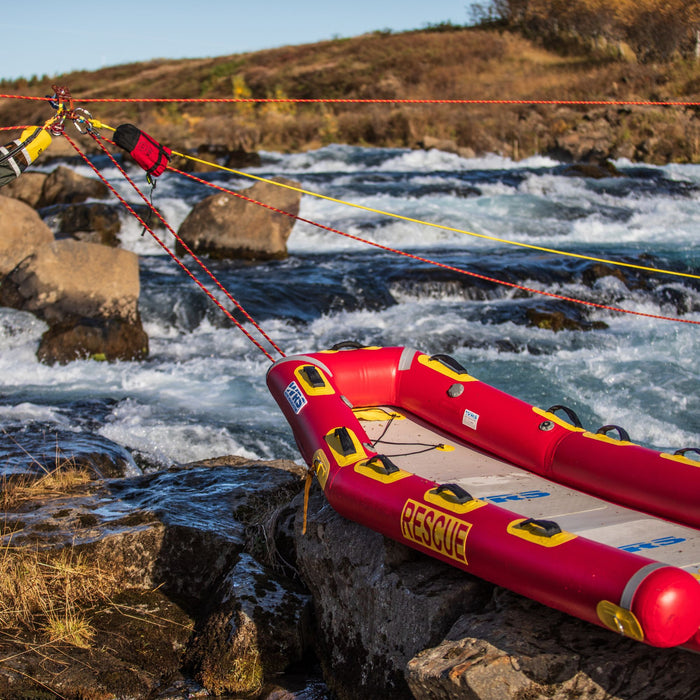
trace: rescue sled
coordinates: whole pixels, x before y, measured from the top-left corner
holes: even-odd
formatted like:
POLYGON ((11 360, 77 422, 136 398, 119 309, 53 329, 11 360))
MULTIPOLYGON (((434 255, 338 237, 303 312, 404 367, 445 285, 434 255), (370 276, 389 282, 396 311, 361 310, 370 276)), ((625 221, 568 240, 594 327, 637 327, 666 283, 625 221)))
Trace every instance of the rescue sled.
POLYGON ((283 358, 269 368, 267 385, 290 424, 302 456, 315 473, 331 506, 341 515, 443 561, 554 608, 656 647, 684 646, 700 652, 700 586, 697 575, 700 564, 700 463, 684 454, 665 454, 607 435, 609 426, 594 434, 559 417, 560 405, 544 411, 475 379, 453 359, 443 355, 430 356, 408 348, 348 348, 343 344, 332 350, 283 358))

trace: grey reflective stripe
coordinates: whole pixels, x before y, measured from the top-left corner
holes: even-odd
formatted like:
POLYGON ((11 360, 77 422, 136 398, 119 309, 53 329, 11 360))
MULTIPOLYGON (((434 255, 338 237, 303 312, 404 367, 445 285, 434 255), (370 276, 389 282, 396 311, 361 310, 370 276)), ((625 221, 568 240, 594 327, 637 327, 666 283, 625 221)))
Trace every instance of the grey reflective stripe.
MULTIPOLYGON (((18 165, 14 159, 14 156, 5 160, 4 163, 8 164, 11 167, 15 174, 15 177, 19 177, 21 175, 21 171, 18 165)), ((5 155, 9 152, 7 148, 3 146, 4 147, 0 147, 0 154, 5 155)))
POLYGON ((277 366, 285 362, 295 361, 296 362, 306 362, 314 365, 320 368, 331 377, 333 374, 329 368, 322 362, 315 358, 305 355, 294 355, 277 360, 270 368, 277 366))
POLYGON ((402 352, 399 363, 398 368, 399 371, 405 371, 410 369, 414 357, 417 351, 411 348, 404 347, 402 352))
POLYGON ((31 156, 25 147, 22 147, 20 151, 20 152, 23 156, 26 162, 26 164, 25 168, 32 163, 32 158, 31 156))
POLYGON ((652 562, 639 569, 629 580, 626 585, 621 596, 619 606, 626 610, 631 610, 632 600, 637 590, 646 577, 654 571, 661 568, 668 568, 669 565, 657 562, 652 562))

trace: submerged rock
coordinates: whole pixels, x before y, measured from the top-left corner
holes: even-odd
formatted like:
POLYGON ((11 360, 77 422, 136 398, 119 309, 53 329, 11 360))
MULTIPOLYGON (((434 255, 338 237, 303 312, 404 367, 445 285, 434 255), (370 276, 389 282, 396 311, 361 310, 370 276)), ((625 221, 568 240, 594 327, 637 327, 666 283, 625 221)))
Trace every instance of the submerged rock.
MULTIPOLYGON (((265 260, 285 258, 287 254, 286 242, 290 234, 299 210, 301 194, 287 188, 264 182, 259 182, 240 193, 245 199, 226 194, 216 194, 198 202, 180 226, 178 234, 193 252, 207 254, 215 258, 237 258, 255 260, 265 260), (271 209, 249 201, 245 198, 268 205, 271 209)), ((300 184, 277 177, 275 181, 295 187, 300 184)), ((186 252, 179 243, 176 249, 179 256, 186 252)))
POLYGON ((579 331, 608 328, 608 324, 602 321, 590 321, 572 313, 568 315, 560 310, 549 309, 536 306, 525 309, 528 325, 557 332, 564 330, 572 330, 579 331))
POLYGON ((591 162, 575 163, 563 170, 563 174, 567 176, 580 177, 596 179, 601 179, 611 177, 622 177, 622 175, 613 163, 606 159, 603 159, 599 162, 591 162))

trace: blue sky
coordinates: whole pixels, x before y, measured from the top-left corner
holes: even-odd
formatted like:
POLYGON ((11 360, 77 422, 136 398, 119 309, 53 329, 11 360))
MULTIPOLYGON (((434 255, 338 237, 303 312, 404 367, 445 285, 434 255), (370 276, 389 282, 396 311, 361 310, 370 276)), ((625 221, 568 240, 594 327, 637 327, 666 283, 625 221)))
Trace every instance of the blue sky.
POLYGON ((25 5, 16 2, 8 3, 2 12, 2 40, 0 44, 0 79, 58 74, 81 69, 92 69, 155 58, 173 58, 217 56, 356 35, 375 30, 389 29, 396 32, 449 21, 455 24, 467 24, 472 0, 407 0, 382 2, 378 0, 350 0, 346 2, 311 0, 280 2, 276 0, 218 0, 208 1, 121 0, 111 3, 84 1, 35 0, 25 5))

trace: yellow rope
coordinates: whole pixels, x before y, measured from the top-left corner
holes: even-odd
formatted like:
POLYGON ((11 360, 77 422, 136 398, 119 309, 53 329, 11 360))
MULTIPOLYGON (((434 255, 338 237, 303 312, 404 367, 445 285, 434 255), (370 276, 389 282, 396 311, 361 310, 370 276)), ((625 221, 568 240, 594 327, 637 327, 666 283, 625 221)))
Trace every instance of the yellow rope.
POLYGON ((307 519, 308 507, 311 483, 312 484, 313 472, 311 467, 307 472, 305 480, 304 495, 303 510, 303 514, 302 535, 306 535, 307 525, 307 519))
MULTIPOLYGON (((233 169, 183 153, 171 151, 175 155, 243 177, 285 188, 296 192, 358 209, 408 222, 488 240, 494 242, 506 244, 543 252, 596 262, 635 269, 643 271, 695 279, 700 279, 700 275, 650 267, 554 249, 487 235, 413 218, 347 201, 300 188, 287 184, 233 169)), ((105 128, 115 131, 115 129, 95 120, 91 121, 96 128, 105 128)))

